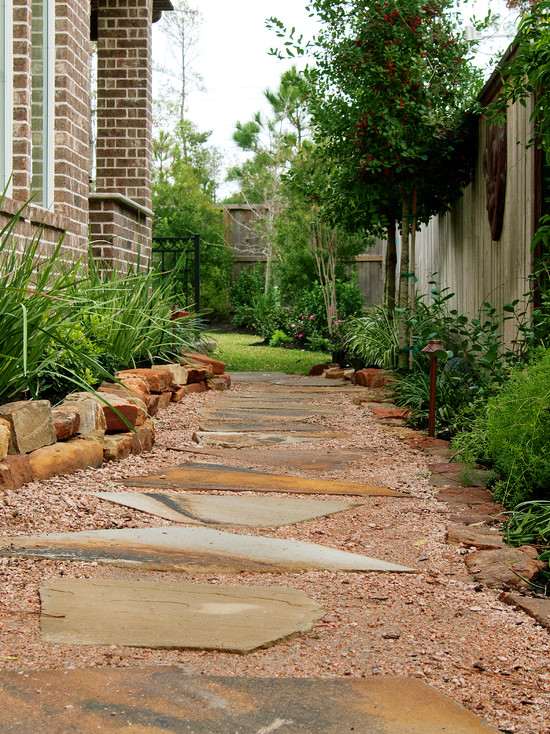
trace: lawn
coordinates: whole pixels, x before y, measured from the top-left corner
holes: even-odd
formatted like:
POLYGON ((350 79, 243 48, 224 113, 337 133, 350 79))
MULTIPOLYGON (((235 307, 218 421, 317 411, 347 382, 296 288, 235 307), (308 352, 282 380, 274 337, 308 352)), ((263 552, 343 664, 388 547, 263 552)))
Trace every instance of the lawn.
POLYGON ((331 361, 331 356, 325 353, 272 347, 261 345, 262 338, 253 334, 215 332, 207 335, 219 343, 215 356, 226 363, 226 368, 231 371, 272 372, 279 372, 291 374, 307 374, 313 365, 331 361))

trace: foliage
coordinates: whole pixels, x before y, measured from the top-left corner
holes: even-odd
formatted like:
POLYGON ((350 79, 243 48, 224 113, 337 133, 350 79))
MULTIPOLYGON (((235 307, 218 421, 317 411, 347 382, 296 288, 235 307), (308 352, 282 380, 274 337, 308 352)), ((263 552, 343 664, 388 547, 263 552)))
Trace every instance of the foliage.
POLYGON ((284 307, 281 302, 280 293, 277 288, 272 288, 265 293, 260 293, 254 300, 253 306, 254 312, 254 326, 255 332, 262 336, 267 344, 274 333, 279 330, 286 331, 289 318, 289 309, 284 307))
POLYGON ((550 501, 539 500, 520 503, 511 513, 505 527, 506 542, 513 546, 534 545, 550 548, 550 501))
POLYGON ((78 351, 78 345, 72 345, 70 339, 75 310, 74 290, 80 286, 83 277, 79 266, 68 266, 63 263, 60 254, 61 243, 45 258, 40 259, 41 247, 39 231, 21 253, 16 253, 14 231, 21 217, 18 213, 0 232, 0 312, 3 327, 0 333, 0 400, 4 401, 29 396, 36 397, 49 387, 46 379, 70 381, 83 387, 90 368, 102 369, 78 351), (58 352, 70 356, 68 368, 53 359, 58 352))
POLYGON ((160 132, 154 143, 155 173, 153 187, 153 207, 155 214, 154 234, 158 237, 182 237, 181 250, 188 246, 187 240, 190 235, 197 234, 201 236, 201 286, 202 306, 218 314, 225 314, 228 309, 231 261, 231 255, 224 243, 222 214, 215 200, 220 161, 219 154, 207 144, 211 133, 199 133, 190 122, 183 121, 178 124, 174 133, 160 132))
POLYGON ((20 217, 15 216, 0 233, 0 276, 3 285, 0 295, 0 311, 3 327, 0 337, 0 401, 29 396, 57 399, 75 388, 88 389, 111 377, 114 371, 144 362, 173 359, 182 349, 194 346, 199 338, 199 322, 193 317, 172 322, 170 316, 179 297, 170 279, 161 279, 152 272, 139 272, 102 274, 91 259, 87 271, 81 264, 67 265, 61 254, 62 241, 46 258, 40 244, 40 231, 20 253, 15 252, 13 234, 20 217))
POLYGON ((289 337, 283 330, 277 329, 272 335, 269 342, 269 346, 274 347, 278 347, 290 345, 293 341, 292 337, 289 337))
POLYGON ((487 411, 487 430, 488 452, 494 462, 495 467, 504 478, 499 486, 497 496, 507 506, 514 507, 518 502, 534 498, 546 498, 550 484, 550 463, 548 459, 550 448, 550 350, 546 350, 540 359, 525 368, 517 368, 499 393, 489 401, 487 411))
POLYGON ((379 367, 392 370, 396 365, 399 352, 399 324, 395 312, 391 313, 385 307, 375 306, 365 316, 352 319, 344 325, 343 345, 351 356, 358 358, 368 367, 379 367))
POLYGON ((264 280, 262 271, 259 265, 253 268, 246 268, 241 271, 231 287, 231 292, 232 324, 237 327, 248 329, 252 329, 254 325, 254 304, 257 298, 263 294, 264 288, 264 280))
POLYGON ((291 374, 307 374, 314 365, 330 361, 330 354, 319 352, 313 352, 296 349, 276 348, 258 344, 261 340, 258 335, 227 333, 216 333, 211 334, 218 344, 216 356, 224 361, 228 369, 233 371, 276 372, 291 374))

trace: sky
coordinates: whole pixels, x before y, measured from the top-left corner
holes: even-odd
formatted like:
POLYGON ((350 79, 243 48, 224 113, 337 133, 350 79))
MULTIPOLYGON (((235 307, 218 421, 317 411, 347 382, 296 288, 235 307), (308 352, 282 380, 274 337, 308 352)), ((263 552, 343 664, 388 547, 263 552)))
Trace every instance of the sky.
MULTIPOLYGON (((268 54, 269 48, 277 45, 277 39, 265 26, 266 18, 276 14, 288 27, 295 26, 307 36, 314 35, 316 24, 306 13, 306 0, 194 0, 190 0, 190 6, 198 8, 202 16, 198 42, 194 54, 194 67, 201 74, 203 90, 195 89, 190 94, 188 104, 188 117, 202 130, 212 130, 211 142, 222 152, 225 169, 235 164, 243 157, 231 139, 237 121, 247 121, 259 110, 267 110, 262 97, 266 87, 276 88, 282 72, 292 64, 280 61, 268 54)), ((157 65, 169 66, 175 62, 158 23, 154 31, 154 59, 157 65)), ((477 16, 484 15, 488 8, 500 12, 505 4, 500 0, 474 0, 468 3, 465 15, 469 17, 474 7, 477 16)), ((508 39, 498 37, 484 45, 483 62, 487 64, 495 49, 508 46, 508 39)), ((157 73, 154 86, 155 94, 160 95, 165 78, 157 73)), ((225 195, 231 191, 231 184, 220 187, 219 195, 225 195)))

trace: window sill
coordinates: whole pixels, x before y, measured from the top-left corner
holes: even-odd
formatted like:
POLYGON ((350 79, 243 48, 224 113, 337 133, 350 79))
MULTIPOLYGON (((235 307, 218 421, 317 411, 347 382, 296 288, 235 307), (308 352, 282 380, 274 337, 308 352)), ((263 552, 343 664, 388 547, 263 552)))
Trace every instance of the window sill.
POLYGON ((4 197, 0 202, 0 215, 12 217, 18 213, 21 220, 37 227, 45 227, 63 232, 67 230, 67 223, 64 216, 48 209, 32 204, 26 204, 8 197, 4 197))

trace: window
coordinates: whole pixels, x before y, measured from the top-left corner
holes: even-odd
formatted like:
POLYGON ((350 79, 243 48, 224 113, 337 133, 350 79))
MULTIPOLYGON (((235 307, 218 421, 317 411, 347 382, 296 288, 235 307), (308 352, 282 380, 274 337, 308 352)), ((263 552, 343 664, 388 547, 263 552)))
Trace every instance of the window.
POLYGON ((53 207, 54 191, 54 108, 55 86, 55 0, 32 0, 32 95, 31 99, 32 161, 32 171, 31 188, 34 203, 47 208, 53 207))
POLYGON ((13 98, 12 86, 13 80, 12 25, 12 0, 0 0, 0 197, 5 190, 9 193, 12 168, 12 136, 13 98))

